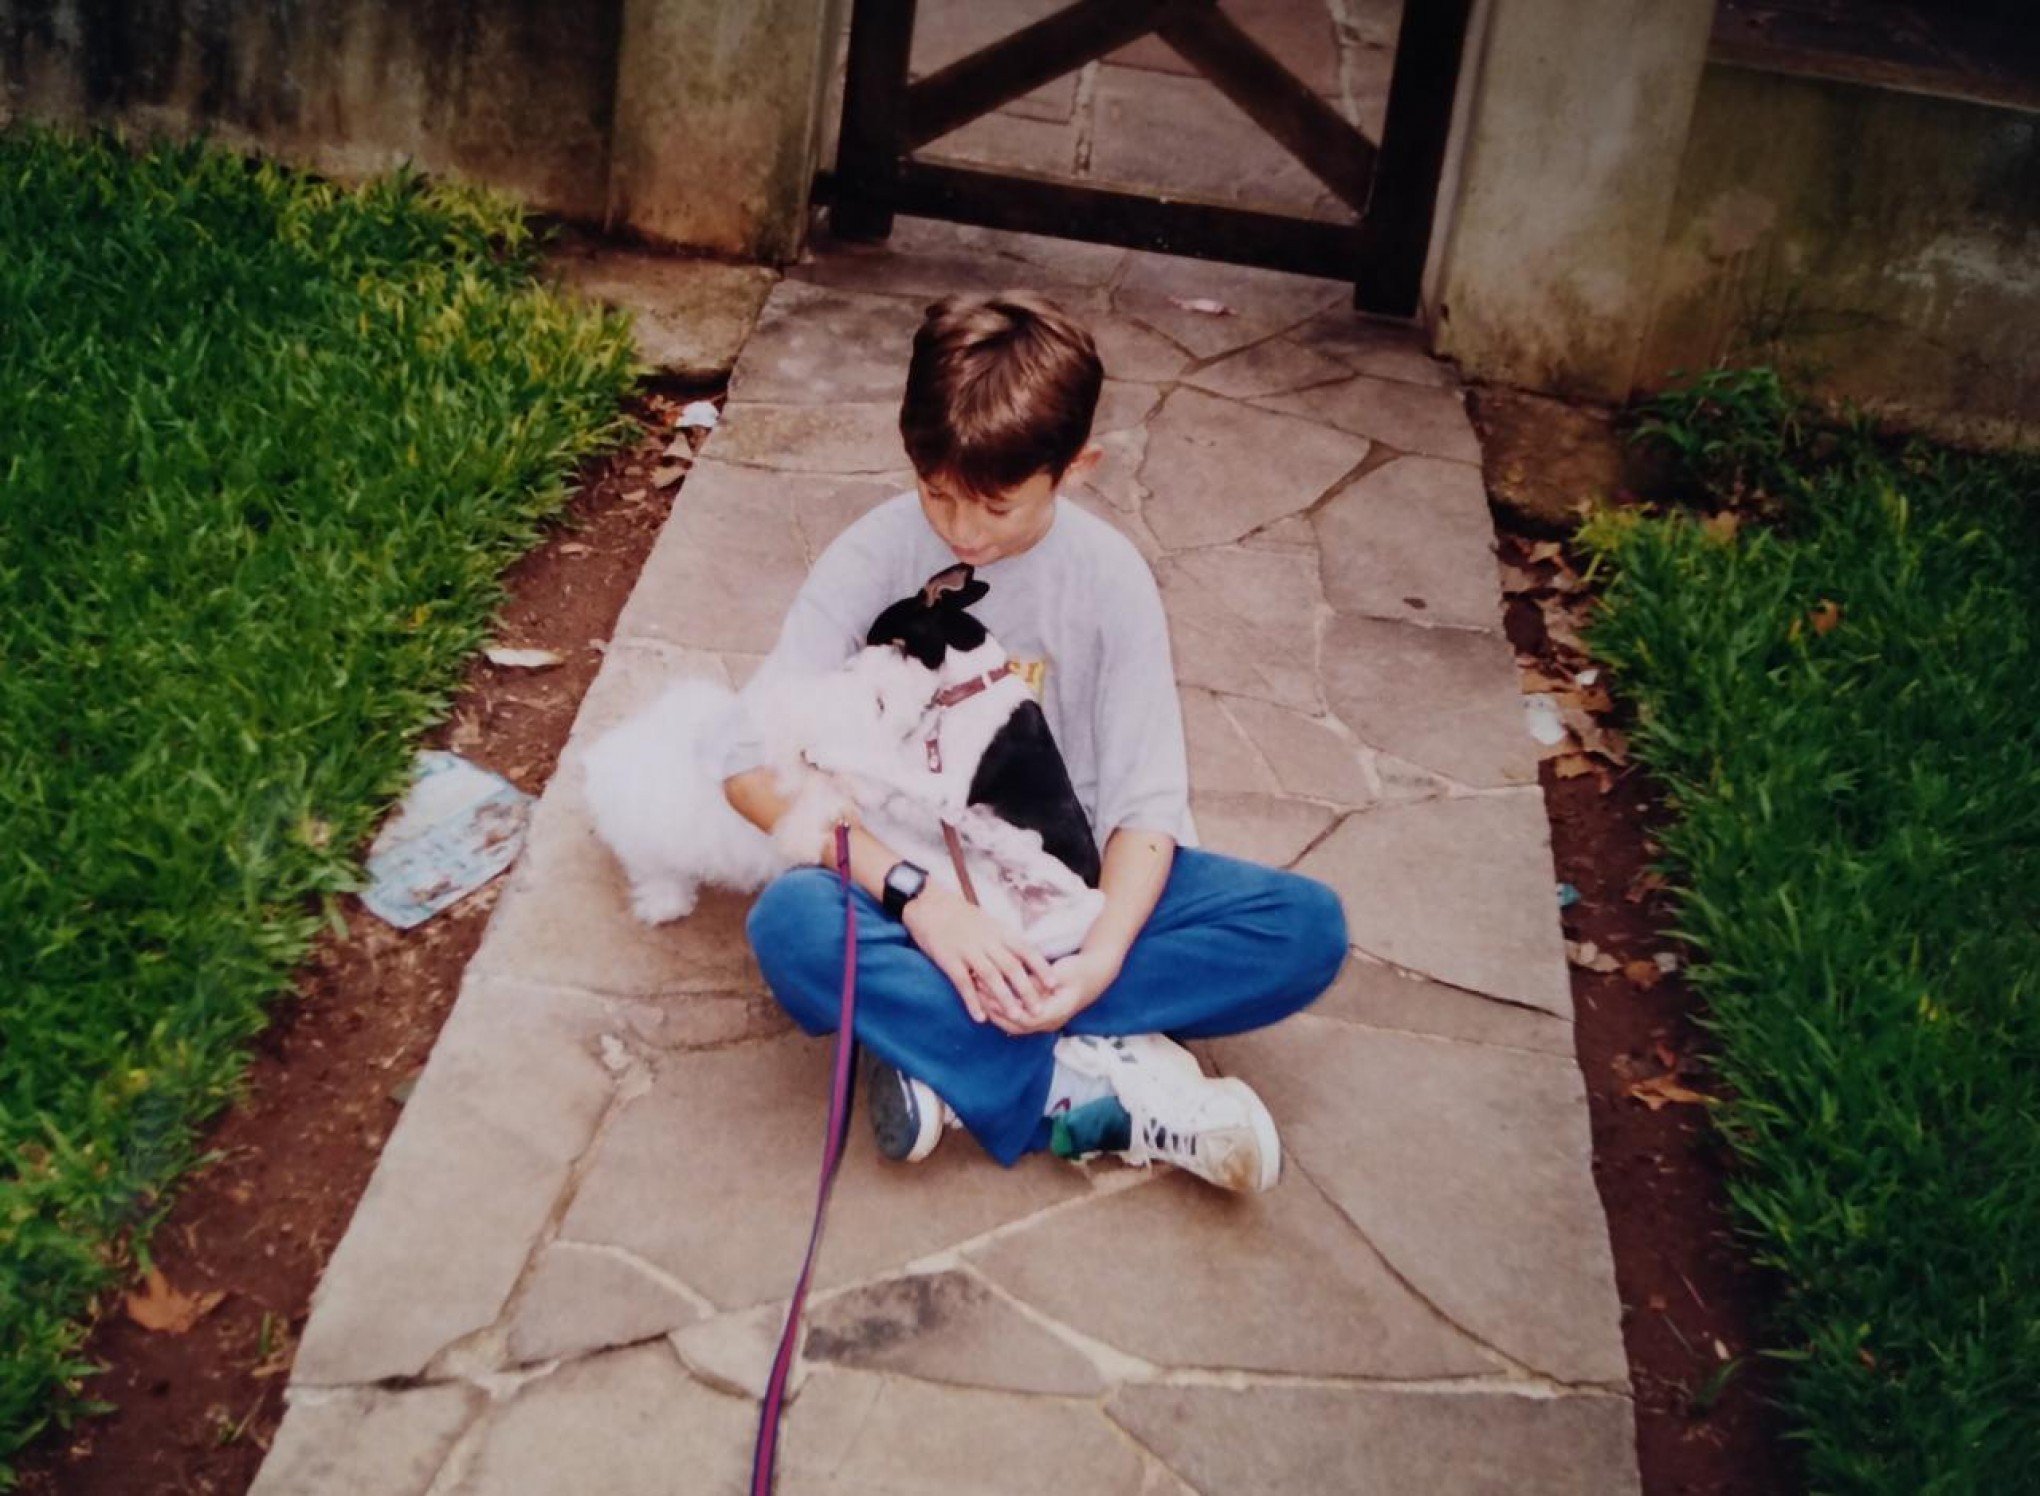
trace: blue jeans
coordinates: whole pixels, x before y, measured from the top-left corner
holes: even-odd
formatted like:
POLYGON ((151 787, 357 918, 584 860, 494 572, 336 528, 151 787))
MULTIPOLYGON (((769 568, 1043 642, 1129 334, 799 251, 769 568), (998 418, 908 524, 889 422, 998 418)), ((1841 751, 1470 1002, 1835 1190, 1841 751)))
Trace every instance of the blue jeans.
MULTIPOLYGON (((1304 1007, 1331 983, 1347 953, 1343 908, 1333 891, 1309 878, 1190 848, 1181 848, 1155 910, 1127 955, 1118 979, 1065 1030, 1097 1036, 1160 1032, 1183 1038, 1219 1036, 1267 1026, 1304 1007)), ((972 1020, 952 984, 862 889, 854 891, 858 938, 857 1038, 885 1061, 933 1086, 992 1157, 1006 1165, 1047 1141, 1042 1115, 1053 1071, 1054 1034, 1014 1036, 972 1020)), ((748 920, 748 934, 766 980, 782 1007, 811 1035, 833 1033, 838 1023, 844 940, 843 893, 835 873, 803 867, 781 876, 762 893, 748 920)))

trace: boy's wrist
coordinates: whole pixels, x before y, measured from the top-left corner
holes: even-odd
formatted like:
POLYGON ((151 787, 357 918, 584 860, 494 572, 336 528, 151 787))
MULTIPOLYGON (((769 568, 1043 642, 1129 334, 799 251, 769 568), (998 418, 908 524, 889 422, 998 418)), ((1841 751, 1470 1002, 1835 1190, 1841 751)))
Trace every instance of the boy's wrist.
POLYGON ((1099 937, 1094 930, 1093 936, 1087 939, 1077 953, 1108 968, 1115 977, 1122 967, 1130 948, 1130 942, 1109 937, 1099 937))

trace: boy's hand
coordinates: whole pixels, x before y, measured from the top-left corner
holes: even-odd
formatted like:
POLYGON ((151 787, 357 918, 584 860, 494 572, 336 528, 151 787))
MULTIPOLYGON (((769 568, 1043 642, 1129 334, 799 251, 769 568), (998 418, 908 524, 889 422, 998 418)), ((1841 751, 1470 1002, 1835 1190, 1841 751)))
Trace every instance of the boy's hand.
POLYGON ((1119 962, 1108 954, 1095 951, 1080 951, 1059 959, 1051 965, 1052 987, 1043 1001, 1030 1008, 1017 1023, 1007 1024, 994 1017, 992 1021, 1005 1031, 1016 1035, 1059 1031, 1075 1016, 1093 1003, 1117 977, 1120 969, 1119 962))
POLYGON ((991 1022, 1008 1033, 1036 1031, 1014 1027, 1052 996, 1053 973, 1047 962, 1029 944, 1008 932, 998 920, 951 890, 932 883, 906 906, 903 923, 919 948, 946 974, 975 1022, 991 1022))

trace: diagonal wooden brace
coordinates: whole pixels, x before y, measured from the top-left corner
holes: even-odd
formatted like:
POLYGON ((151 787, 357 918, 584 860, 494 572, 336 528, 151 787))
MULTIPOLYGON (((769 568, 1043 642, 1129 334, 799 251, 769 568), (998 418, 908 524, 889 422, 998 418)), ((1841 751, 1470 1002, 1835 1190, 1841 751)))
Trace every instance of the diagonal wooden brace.
POLYGON ((1173 6, 1156 28, 1159 36, 1355 211, 1365 209, 1374 173, 1376 146, 1333 108, 1306 87, 1211 1, 1173 6))
POLYGON ((910 152, 1030 91, 1151 32, 1163 17, 1182 7, 1184 0, 1081 0, 913 84, 907 91, 905 149, 910 152))

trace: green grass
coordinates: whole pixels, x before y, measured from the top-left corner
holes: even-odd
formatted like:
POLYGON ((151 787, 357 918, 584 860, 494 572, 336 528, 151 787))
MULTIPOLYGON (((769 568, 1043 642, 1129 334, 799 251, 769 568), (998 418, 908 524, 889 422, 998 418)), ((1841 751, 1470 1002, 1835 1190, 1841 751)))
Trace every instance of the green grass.
POLYGON ((1791 1426, 1813 1491, 1918 1496, 2034 1490, 2040 1438, 2040 463, 1881 443, 1866 430, 1813 431, 1764 373, 1719 375, 1661 405, 1655 429, 1694 489, 1751 517, 1733 537, 1680 514, 1603 513, 1582 534, 1610 585, 1590 641, 1641 714, 1634 748, 1667 787, 1675 820, 1661 840, 1681 895, 1680 930, 1703 957, 1693 974, 1733 1097, 1716 1115, 1740 1162, 1730 1185, 1744 1228, 1783 1286, 1772 1331, 1791 1426), (1820 630, 1814 612, 1838 603, 1839 622, 1820 630))
POLYGON ((354 886, 362 839, 402 784, 417 732, 442 714, 463 659, 483 640, 503 569, 563 502, 574 463, 622 435, 619 402, 636 372, 623 324, 566 304, 535 285, 532 237, 508 204, 399 175, 352 193, 200 146, 148 149, 0 131, 0 1030, 0 1488, 11 1450, 78 1404, 80 1315, 143 1246, 172 1180, 193 1162, 195 1124, 234 1093, 245 1053, 338 891, 354 886))

